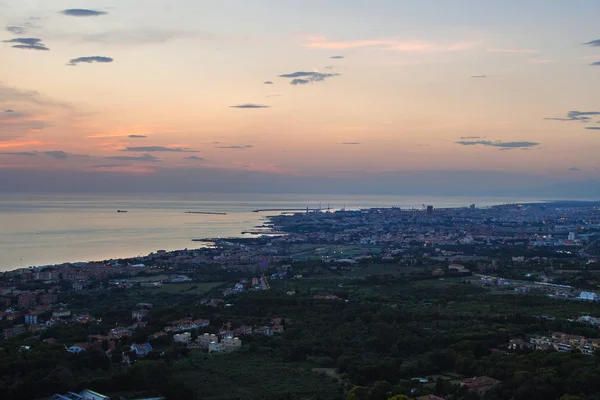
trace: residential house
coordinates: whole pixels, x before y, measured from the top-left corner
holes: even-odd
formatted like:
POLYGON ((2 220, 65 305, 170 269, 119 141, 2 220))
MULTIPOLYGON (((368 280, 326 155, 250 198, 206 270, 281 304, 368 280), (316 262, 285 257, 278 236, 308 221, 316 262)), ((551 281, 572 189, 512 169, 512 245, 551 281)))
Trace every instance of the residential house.
POLYGON ((262 326, 264 327, 260 327, 254 332, 257 334, 265 335, 266 336, 270 336, 272 335, 271 330, 271 328, 267 326, 262 326))
POLYGON ((184 332, 186 333, 176 334, 173 337, 173 341, 176 343, 181 343, 186 345, 190 344, 191 340, 191 333, 189 332, 184 332))
MULTIPOLYGON (((240 349, 242 345, 242 342, 239 338, 235 337, 226 337, 221 340, 222 350, 224 352, 232 352, 240 349)), ((209 345, 209 349, 210 351, 210 347, 209 345)))
POLYGON ((22 313, 16 312, 10 312, 4 315, 7 321, 14 321, 22 317, 23 315, 22 313))
POLYGON ((208 348, 210 343, 213 342, 218 342, 218 336, 214 334, 205 333, 204 335, 200 336, 197 338, 197 342, 204 348, 208 348))
POLYGON ((45 330, 48 328, 45 324, 30 324, 29 327, 30 332, 37 332, 45 330))
POLYGON ((136 310, 133 310, 132 313, 132 319, 136 321, 141 321, 149 316, 150 314, 149 310, 145 309, 140 309, 136 310))
POLYGON ((135 352, 137 356, 141 358, 146 357, 149 353, 153 351, 153 350, 152 346, 148 343, 144 343, 142 344, 134 344, 131 346, 131 350, 135 352))
POLYGON ((530 343, 525 342, 523 339, 519 338, 515 339, 510 340, 508 348, 511 350, 520 350, 525 349, 532 348, 535 346, 530 343))
POLYGON ((210 344, 209 342, 208 350, 209 354, 215 352, 222 352, 223 350, 223 346, 221 343, 217 342, 211 342, 210 344))
POLYGON ((80 353, 87 350, 89 346, 87 343, 78 343, 66 348, 67 351, 71 353, 80 353))
POLYGON ((461 381, 461 386, 466 388, 468 391, 477 393, 480 396, 484 395, 488 391, 500 383, 498 380, 484 376, 478 377, 468 378, 461 381))
POLYGON ((52 318, 56 319, 61 318, 66 318, 71 316, 71 311, 66 309, 64 309, 60 308, 62 309, 54 310, 52 314, 52 318))
POLYGON ((284 329, 282 325, 276 325, 278 324, 274 325, 270 328, 270 331, 273 335, 273 333, 277 333, 280 334, 284 332, 284 329))
POLYGON ((25 324, 29 325, 32 324, 37 324, 38 322, 38 317, 37 313, 34 312, 30 312, 25 315, 25 324))
POLYGON ((120 338, 126 336, 131 336, 133 332, 128 328, 124 327, 118 327, 111 329, 109 332, 109 337, 114 338, 120 338))
POLYGON ((54 304, 58 301, 58 297, 57 294, 53 293, 45 293, 40 296, 40 303, 46 305, 54 304))
POLYGON ((29 294, 25 295, 20 295, 18 298, 18 304, 19 308, 23 309, 27 309, 36 305, 36 299, 35 295, 29 294))
POLYGON ((14 326, 16 327, 6 329, 5 328, 3 332, 4 334, 4 338, 7 339, 18 336, 19 335, 25 332, 25 328, 22 326, 14 326))

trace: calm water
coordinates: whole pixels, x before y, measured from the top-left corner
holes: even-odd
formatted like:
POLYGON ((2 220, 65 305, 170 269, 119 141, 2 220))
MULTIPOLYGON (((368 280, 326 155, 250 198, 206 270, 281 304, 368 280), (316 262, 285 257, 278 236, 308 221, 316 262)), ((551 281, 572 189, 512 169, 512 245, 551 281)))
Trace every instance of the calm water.
POLYGON ((98 260, 145 255, 160 249, 173 250, 199 247, 190 239, 213 237, 240 237, 242 232, 264 222, 265 213, 252 213, 253 209, 276 208, 319 207, 319 202, 325 208, 328 203, 335 208, 356 209, 370 207, 421 207, 422 203, 431 204, 438 207, 467 206, 474 202, 481 206, 501 203, 509 199, 471 198, 444 198, 396 196, 379 196, 220 194, 184 194, 178 195, 126 196, 106 195, 4 195, 0 196, 0 271, 24 267, 68 262, 98 260), (227 212, 227 215, 212 215, 184 214, 185 211, 227 212), (116 213, 119 208, 128 213, 116 213))

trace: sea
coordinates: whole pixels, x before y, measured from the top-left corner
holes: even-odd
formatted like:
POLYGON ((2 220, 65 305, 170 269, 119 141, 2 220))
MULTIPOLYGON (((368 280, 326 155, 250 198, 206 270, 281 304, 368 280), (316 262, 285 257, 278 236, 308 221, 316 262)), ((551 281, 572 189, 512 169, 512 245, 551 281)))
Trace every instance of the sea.
POLYGON ((325 210, 354 209, 377 207, 421 208, 424 204, 436 207, 466 207, 473 203, 480 207, 517 201, 530 202, 534 199, 463 198, 457 197, 421 197, 382 195, 270 194, 184 194, 123 195, 43 194, 0 194, 0 272, 26 267, 51 265, 68 262, 94 261, 141 256, 160 250, 173 250, 199 248, 202 244, 191 239, 213 238, 244 237, 243 231, 250 230, 265 223, 268 216, 279 213, 277 211, 254 213, 256 209, 320 208, 325 210), (187 211, 227 213, 226 215, 192 214, 187 211))

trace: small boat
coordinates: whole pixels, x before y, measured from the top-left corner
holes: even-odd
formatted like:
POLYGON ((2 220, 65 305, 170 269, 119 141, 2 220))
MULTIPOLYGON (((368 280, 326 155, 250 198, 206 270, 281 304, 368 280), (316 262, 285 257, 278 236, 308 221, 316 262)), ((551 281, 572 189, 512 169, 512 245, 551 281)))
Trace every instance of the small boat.
POLYGON ((126 210, 117 210, 118 213, 125 213, 128 211, 126 210))

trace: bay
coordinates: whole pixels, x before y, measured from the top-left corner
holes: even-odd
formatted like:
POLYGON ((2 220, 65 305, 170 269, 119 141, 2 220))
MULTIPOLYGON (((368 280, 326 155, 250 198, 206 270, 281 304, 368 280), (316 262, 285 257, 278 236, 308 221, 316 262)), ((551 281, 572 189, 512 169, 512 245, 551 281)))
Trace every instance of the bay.
MULTIPOLYGON (((23 195, 13 194, 0 196, 0 272, 25 267, 46 265, 68 262, 100 260, 131 257, 145 255, 158 250, 174 250, 199 247, 200 243, 190 241, 195 238, 242 237, 242 232, 264 223, 269 213, 253 213, 255 209, 322 207, 355 209, 392 206, 421 208, 423 203, 441 207, 467 206, 473 203, 484 206, 502 203, 513 199, 363 195, 221 194, 184 194, 113 195, 87 195, 77 194, 65 195, 32 194, 23 195), (227 215, 186 214, 185 211, 208 212, 223 212, 227 215), (127 210, 119 214, 117 210, 127 210)), ((519 201, 533 201, 527 198, 519 201)))

